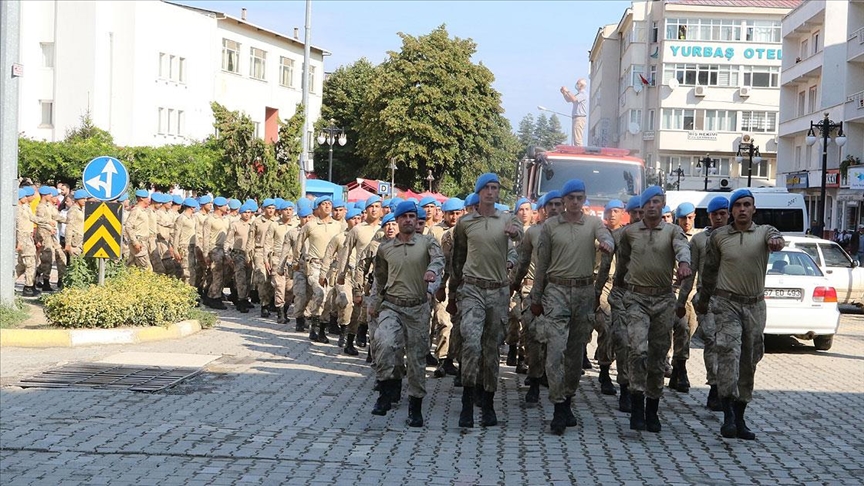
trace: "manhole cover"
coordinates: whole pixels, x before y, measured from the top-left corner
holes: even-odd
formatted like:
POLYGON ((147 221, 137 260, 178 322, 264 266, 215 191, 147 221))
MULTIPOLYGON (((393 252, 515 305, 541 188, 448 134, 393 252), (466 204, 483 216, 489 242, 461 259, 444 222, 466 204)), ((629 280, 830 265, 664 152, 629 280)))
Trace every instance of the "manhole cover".
POLYGON ((15 385, 24 388, 57 388, 90 389, 122 389, 134 391, 149 392, 159 391, 174 385, 199 373, 202 368, 143 366, 120 365, 104 363, 89 363, 83 364, 69 365, 46 371, 38 375, 23 380, 15 385))

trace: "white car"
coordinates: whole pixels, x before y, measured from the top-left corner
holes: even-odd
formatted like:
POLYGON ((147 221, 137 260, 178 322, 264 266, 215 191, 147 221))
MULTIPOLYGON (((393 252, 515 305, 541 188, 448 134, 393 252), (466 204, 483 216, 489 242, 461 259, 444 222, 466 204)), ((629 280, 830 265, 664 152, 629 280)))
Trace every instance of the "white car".
POLYGON ((791 335, 801 339, 812 339, 817 350, 827 350, 831 348, 834 336, 839 326, 840 315, 837 300, 837 293, 814 260, 802 250, 790 248, 770 253, 765 284, 766 320, 765 334, 780 335, 791 335))
POLYGON ((843 304, 864 304, 864 269, 844 251, 840 245, 832 241, 814 237, 784 236, 787 247, 798 248, 804 251, 814 259, 838 293, 838 303, 843 304))

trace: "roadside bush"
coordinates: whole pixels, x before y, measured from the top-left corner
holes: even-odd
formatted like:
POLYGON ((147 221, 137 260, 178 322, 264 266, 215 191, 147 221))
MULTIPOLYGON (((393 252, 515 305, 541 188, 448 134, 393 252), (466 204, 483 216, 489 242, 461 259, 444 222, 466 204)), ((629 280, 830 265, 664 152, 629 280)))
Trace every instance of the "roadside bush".
MULTIPOLYGON (((63 279, 64 287, 85 288, 98 283, 98 259, 94 258, 80 257, 72 257, 70 261, 63 279)), ((106 281, 126 272, 128 267, 121 261, 117 260, 106 260, 105 267, 105 275, 106 281)))
POLYGON ((127 326, 150 326, 167 325, 189 318, 196 304, 197 293, 195 289, 176 279, 137 269, 128 269, 107 280, 104 286, 91 285, 86 287, 69 287, 58 293, 44 299, 45 315, 53 325, 66 328, 111 328, 127 326))
POLYGON ((16 326, 27 319, 30 316, 21 299, 16 298, 12 305, 0 304, 0 328, 11 328, 16 326))

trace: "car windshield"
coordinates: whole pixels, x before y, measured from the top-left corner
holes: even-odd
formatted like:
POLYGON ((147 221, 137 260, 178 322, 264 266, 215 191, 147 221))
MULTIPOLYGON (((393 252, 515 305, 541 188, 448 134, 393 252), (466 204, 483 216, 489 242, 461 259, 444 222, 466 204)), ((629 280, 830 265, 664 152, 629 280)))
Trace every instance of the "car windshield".
POLYGON ((826 267, 852 267, 852 261, 851 259, 840 246, 835 243, 831 243, 829 244, 820 244, 825 261, 826 267))
POLYGON ((569 179, 580 179, 585 183, 588 199, 594 204, 604 204, 612 199, 620 199, 626 201, 630 197, 639 193, 644 184, 643 179, 642 168, 636 164, 611 161, 598 161, 573 158, 551 158, 540 179, 540 187, 538 193, 542 195, 550 190, 561 189, 569 179))
POLYGON ((770 254, 767 269, 767 275, 773 275, 822 276, 823 274, 813 259, 807 253, 795 251, 778 251, 770 254))

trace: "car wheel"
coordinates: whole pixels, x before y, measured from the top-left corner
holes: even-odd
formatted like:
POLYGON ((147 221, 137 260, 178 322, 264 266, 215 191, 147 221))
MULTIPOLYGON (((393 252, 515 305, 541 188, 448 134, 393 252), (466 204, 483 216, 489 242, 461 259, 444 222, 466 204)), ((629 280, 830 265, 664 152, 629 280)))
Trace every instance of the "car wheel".
POLYGON ((831 349, 833 342, 834 335, 822 335, 820 336, 815 336, 813 340, 815 348, 820 351, 826 351, 831 349))

